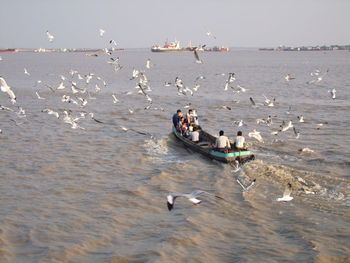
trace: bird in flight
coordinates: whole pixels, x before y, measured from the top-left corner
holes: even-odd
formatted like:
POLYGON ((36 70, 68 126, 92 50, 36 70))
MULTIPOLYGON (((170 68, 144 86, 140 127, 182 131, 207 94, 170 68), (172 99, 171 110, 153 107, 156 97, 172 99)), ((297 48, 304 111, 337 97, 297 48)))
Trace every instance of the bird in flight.
POLYGON ((55 37, 51 34, 50 33, 49 31, 46 31, 47 37, 49 41, 49 42, 53 42, 54 38, 55 37))
POLYGON ((283 197, 277 199, 277 201, 282 202, 282 201, 285 202, 293 200, 293 197, 291 195, 292 191, 292 187, 291 183, 288 183, 284 191, 283 196, 283 197))
POLYGON ((203 194, 206 194, 213 197, 220 199, 225 200, 225 199, 221 197, 211 193, 204 191, 200 190, 196 190, 188 194, 176 193, 170 193, 167 197, 167 202, 168 210, 170 211, 173 209, 175 201, 177 197, 185 197, 195 205, 200 204, 202 201, 196 198, 199 196, 203 194))

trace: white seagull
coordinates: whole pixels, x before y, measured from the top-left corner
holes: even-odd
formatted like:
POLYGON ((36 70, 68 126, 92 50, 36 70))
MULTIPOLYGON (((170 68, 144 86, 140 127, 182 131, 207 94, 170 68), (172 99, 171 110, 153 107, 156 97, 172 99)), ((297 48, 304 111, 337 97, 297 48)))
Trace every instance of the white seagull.
POLYGON ((54 36, 52 34, 51 35, 49 31, 46 31, 47 37, 50 43, 51 42, 54 40, 54 36))
POLYGON ((171 193, 168 195, 167 196, 167 203, 168 209, 170 212, 173 208, 175 201, 177 197, 183 197, 188 198, 188 200, 192 202, 195 206, 196 205, 201 203, 201 200, 197 199, 198 196, 204 194, 206 194, 215 197, 219 199, 225 200, 225 199, 221 197, 214 194, 212 194, 208 192, 200 190, 196 190, 188 194, 175 193, 171 193))
POLYGON ((291 195, 292 191, 292 187, 291 183, 288 183, 287 186, 284 191, 283 196, 284 197, 278 198, 277 197, 277 201, 281 202, 283 201, 285 202, 293 200, 293 197, 291 195))
POLYGON ((12 104, 15 104, 16 102, 16 97, 10 86, 8 86, 4 78, 0 77, 0 85, 1 91, 7 93, 11 100, 12 104))
POLYGON ((105 30, 101 29, 99 29, 99 33, 100 37, 103 37, 105 33, 105 30))
POLYGON ((261 135, 260 136, 260 132, 259 132, 254 129, 253 132, 249 132, 248 135, 250 137, 252 137, 259 141, 259 142, 264 143, 264 141, 261 135))
POLYGON ((194 50, 194 54, 196 61, 197 64, 202 64, 203 63, 201 59, 200 59, 198 54, 196 50, 194 50))
POLYGON ((113 95, 112 93, 113 102, 114 104, 118 102, 119 102, 119 101, 114 93, 113 95))
POLYGON ((290 120, 286 126, 284 123, 281 125, 282 130, 281 128, 282 133, 283 132, 286 131, 291 128, 293 127, 292 121, 290 120))
POLYGON ((213 33, 209 31, 205 33, 207 34, 206 35, 209 37, 213 37, 215 39, 217 38, 212 34, 213 33))
POLYGON ((295 79, 293 76, 292 78, 290 74, 288 74, 285 76, 285 80, 288 81, 295 79))
POLYGON ((28 75, 29 77, 30 75, 30 73, 26 70, 28 69, 24 68, 24 74, 28 75))
POLYGON ((244 186, 238 179, 236 180, 241 187, 242 187, 243 191, 243 192, 247 191, 255 184, 256 180, 255 178, 248 186, 244 186))
POLYGON ((333 89, 328 91, 331 95, 333 100, 334 99, 336 98, 336 91, 334 87, 333 89))
POLYGON ((59 118, 59 116, 58 112, 56 112, 50 109, 45 109, 41 111, 44 112, 45 112, 49 114, 49 115, 53 115, 57 117, 55 118, 59 118))
POLYGON ((65 89, 67 87, 65 87, 63 82, 62 81, 56 89, 59 90, 65 89))
POLYGON ((151 68, 151 60, 149 59, 147 59, 146 64, 146 68, 149 69, 151 68))
POLYGON ((41 97, 38 92, 37 90, 36 93, 37 98, 42 100, 46 98, 41 97))

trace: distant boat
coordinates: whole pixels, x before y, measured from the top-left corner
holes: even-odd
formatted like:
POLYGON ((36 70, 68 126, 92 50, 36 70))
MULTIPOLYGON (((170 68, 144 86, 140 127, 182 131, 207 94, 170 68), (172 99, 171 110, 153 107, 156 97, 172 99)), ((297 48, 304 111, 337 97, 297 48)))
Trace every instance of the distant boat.
POLYGON ((10 53, 17 52, 17 50, 15 49, 0 49, 0 52, 3 53, 10 53))
POLYGON ((248 149, 242 150, 234 149, 230 151, 224 153, 224 152, 217 151, 211 146, 216 142, 216 137, 206 132, 201 129, 198 130, 200 134, 200 139, 199 143, 195 143, 181 135, 173 125, 172 131, 176 138, 180 140, 185 146, 210 158, 222 162, 227 163, 231 163, 237 161, 241 164, 255 159, 255 157, 248 149))
POLYGON ((196 47, 192 47, 190 46, 185 48, 181 48, 180 46, 180 42, 176 40, 173 42, 168 43, 168 41, 166 41, 163 47, 156 45, 152 46, 151 51, 154 52, 168 52, 177 51, 179 52, 184 51, 192 51, 198 48, 196 47))
POLYGON ((205 48, 204 51, 219 52, 228 52, 230 51, 228 47, 220 46, 215 46, 211 48, 205 48))

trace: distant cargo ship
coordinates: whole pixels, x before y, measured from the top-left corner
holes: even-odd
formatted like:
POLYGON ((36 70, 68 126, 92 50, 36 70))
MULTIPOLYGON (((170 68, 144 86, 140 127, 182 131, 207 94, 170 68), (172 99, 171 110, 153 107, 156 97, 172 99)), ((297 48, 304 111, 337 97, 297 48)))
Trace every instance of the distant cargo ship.
POLYGON ((228 52, 229 50, 229 48, 221 46, 215 46, 211 48, 205 48, 205 46, 206 45, 197 47, 198 46, 192 46, 190 41, 189 46, 182 48, 180 46, 180 42, 176 40, 173 42, 168 43, 168 41, 165 42, 164 46, 154 45, 151 49, 152 52, 163 52, 178 51, 182 52, 187 51, 195 51, 193 50, 201 51, 205 51, 224 52, 228 52))
POLYGON ((222 47, 218 46, 215 46, 211 48, 204 48, 204 51, 220 52, 226 52, 230 51, 228 47, 220 46, 222 47))
POLYGON ((0 49, 0 52, 3 53, 10 53, 17 52, 17 50, 15 49, 0 49))
POLYGON ((163 47, 156 45, 152 46, 151 51, 154 52, 160 52, 177 51, 192 51, 196 49, 196 47, 192 47, 190 46, 185 48, 181 48, 180 46, 180 42, 176 40, 173 42, 168 43, 168 41, 166 41, 163 47))

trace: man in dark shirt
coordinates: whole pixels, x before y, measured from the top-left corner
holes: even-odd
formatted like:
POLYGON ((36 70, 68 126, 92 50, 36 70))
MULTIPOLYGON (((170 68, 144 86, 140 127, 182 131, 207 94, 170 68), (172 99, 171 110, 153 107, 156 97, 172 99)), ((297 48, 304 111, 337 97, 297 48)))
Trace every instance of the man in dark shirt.
POLYGON ((182 113, 180 109, 173 115, 173 119, 172 117, 174 127, 177 128, 178 126, 179 120, 180 122, 180 117, 182 117, 182 113))

